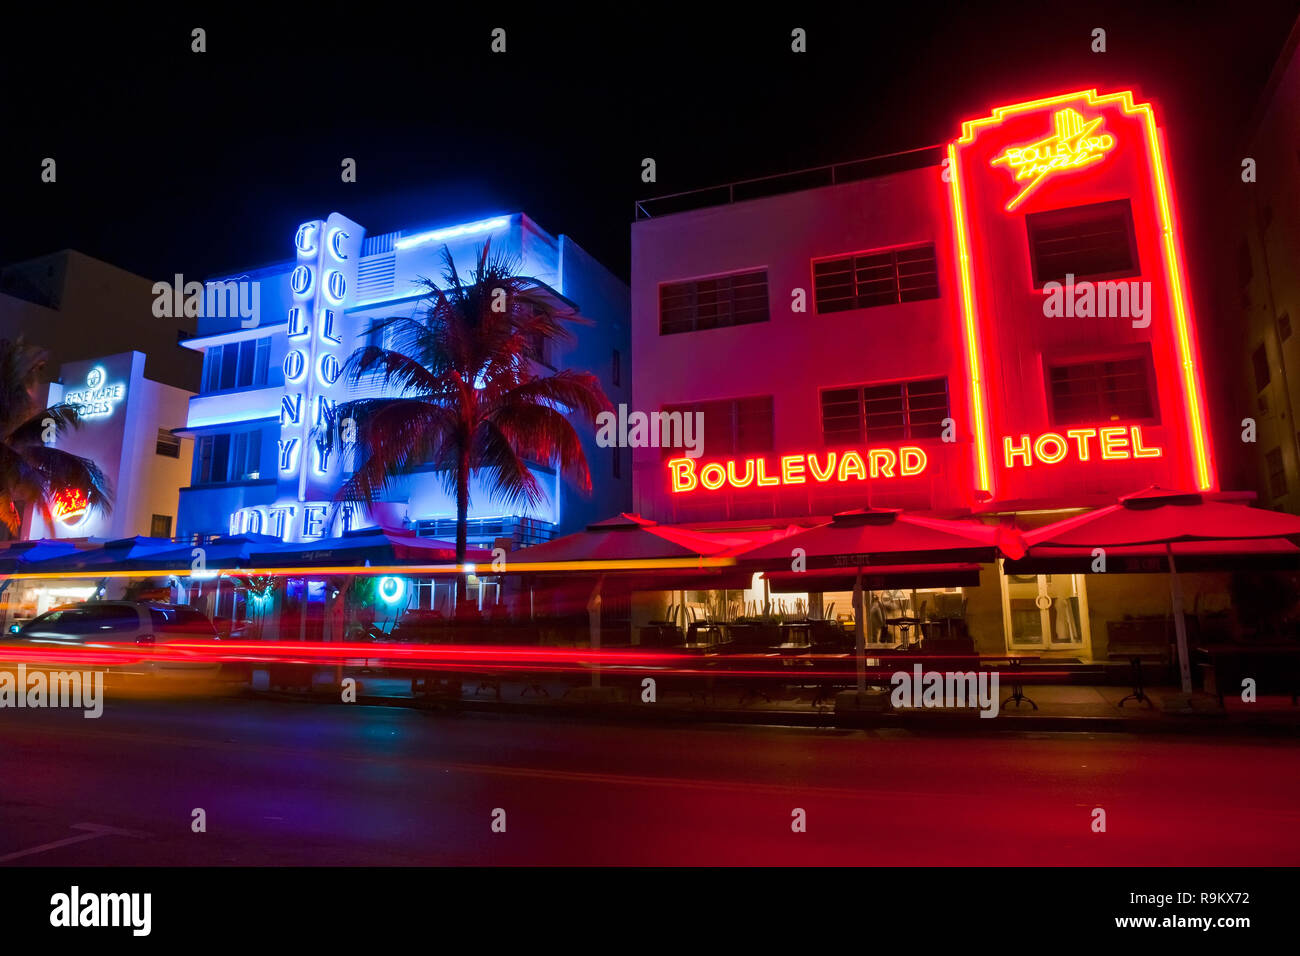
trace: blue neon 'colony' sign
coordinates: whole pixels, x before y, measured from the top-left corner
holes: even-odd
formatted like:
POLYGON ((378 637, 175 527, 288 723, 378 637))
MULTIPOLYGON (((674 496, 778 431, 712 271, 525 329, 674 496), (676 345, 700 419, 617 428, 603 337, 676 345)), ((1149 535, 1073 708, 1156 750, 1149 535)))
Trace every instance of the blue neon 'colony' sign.
POLYGON ((287 349, 283 364, 285 387, 279 414, 280 432, 277 444, 277 501, 274 506, 242 509, 231 515, 231 531, 273 534, 287 540, 309 540, 352 529, 356 522, 351 508, 334 508, 331 499, 343 476, 340 445, 329 443, 328 434, 334 426, 340 394, 347 387, 341 378, 354 335, 353 322, 345 315, 344 306, 349 290, 354 288, 364 228, 336 212, 327 219, 304 222, 294 235, 295 263, 289 277, 291 300, 286 319, 287 349))

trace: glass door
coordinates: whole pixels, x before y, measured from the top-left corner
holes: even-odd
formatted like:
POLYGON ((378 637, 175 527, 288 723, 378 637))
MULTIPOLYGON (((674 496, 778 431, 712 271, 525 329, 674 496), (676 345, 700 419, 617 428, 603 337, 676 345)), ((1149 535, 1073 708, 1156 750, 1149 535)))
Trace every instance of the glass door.
POLYGON ((1008 650, 1046 649, 1087 650, 1090 646, 1086 594, 1084 576, 1075 574, 1042 574, 1016 575, 1003 572, 1001 576, 1005 635, 1008 650))

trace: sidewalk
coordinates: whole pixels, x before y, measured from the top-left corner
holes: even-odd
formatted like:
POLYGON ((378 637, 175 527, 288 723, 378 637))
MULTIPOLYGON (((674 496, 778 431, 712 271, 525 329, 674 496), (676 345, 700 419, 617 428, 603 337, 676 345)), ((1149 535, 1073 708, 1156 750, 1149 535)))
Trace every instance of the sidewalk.
MULTIPOLYGON (((1221 709, 1215 697, 1197 692, 1187 699, 1173 687, 1149 688, 1150 705, 1132 700, 1119 704, 1131 691, 1119 686, 1025 684, 1023 692, 1038 708, 1026 702, 1001 705, 996 718, 980 718, 977 712, 937 709, 886 709, 881 712, 836 713, 834 695, 817 702, 814 687, 769 690, 770 698, 738 688, 659 691, 654 702, 646 702, 624 686, 606 686, 593 693, 589 685, 560 680, 483 682, 465 679, 460 698, 413 696, 409 680, 349 669, 344 675, 357 681, 356 704, 461 710, 467 712, 523 713, 679 722, 726 722, 828 727, 872 727, 965 732, 1012 731, 1267 733, 1300 736, 1300 706, 1293 706, 1289 697, 1268 695, 1251 704, 1229 697, 1221 709)), ((256 673, 249 693, 283 699, 342 702, 333 669, 319 669, 314 673, 312 690, 271 690, 265 671, 256 673)), ((1011 689, 1004 684, 1000 696, 1005 703, 1011 689)))

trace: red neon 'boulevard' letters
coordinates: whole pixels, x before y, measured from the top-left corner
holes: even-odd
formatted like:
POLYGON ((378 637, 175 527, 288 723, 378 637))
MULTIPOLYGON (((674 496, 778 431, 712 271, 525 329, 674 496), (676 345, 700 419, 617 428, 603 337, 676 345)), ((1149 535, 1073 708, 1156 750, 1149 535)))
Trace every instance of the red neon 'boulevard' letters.
POLYGON ((897 449, 867 449, 865 459, 857 451, 814 453, 782 456, 774 467, 763 457, 711 462, 698 466, 694 458, 678 458, 667 461, 672 493, 690 492, 699 489, 714 491, 727 487, 737 489, 817 483, 863 481, 872 478, 913 477, 925 471, 928 461, 924 450, 915 446, 904 446, 897 449))

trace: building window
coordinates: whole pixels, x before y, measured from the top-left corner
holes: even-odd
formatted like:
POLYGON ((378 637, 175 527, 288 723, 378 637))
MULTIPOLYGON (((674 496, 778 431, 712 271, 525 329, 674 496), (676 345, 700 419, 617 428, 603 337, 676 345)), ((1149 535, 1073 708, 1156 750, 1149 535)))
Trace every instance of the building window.
POLYGON ((269 370, 270 336, 207 348, 205 354, 202 392, 214 392, 238 388, 259 387, 267 384, 269 370))
POLYGON ((617 386, 621 386, 621 355, 619 350, 615 349, 612 353, 611 378, 612 385, 617 386))
POLYGON ((1053 422, 1058 425, 1085 424, 1108 421, 1155 419, 1156 411, 1153 396, 1151 364, 1149 356, 1106 360, 1050 367, 1048 373, 1053 422))
MULTIPOLYGON (((730 400, 713 401, 665 407, 663 411, 670 414, 678 412, 682 413, 683 430, 686 426, 687 417, 699 412, 702 416, 703 434, 702 454, 710 457, 767 452, 774 448, 773 415, 773 396, 762 396, 730 400)), ((667 458, 679 456, 682 452, 681 448, 663 448, 663 455, 667 458)), ((691 417, 689 427, 695 429, 695 419, 691 417)), ((693 440, 699 441, 699 436, 692 431, 693 440)))
POLYGON ((1252 359, 1255 382, 1257 392, 1261 391, 1271 382, 1271 376, 1266 347, 1261 343, 1253 353, 1252 359))
POLYGON ((154 514, 151 518, 150 537, 165 538, 171 538, 172 517, 167 515, 160 515, 154 514))
POLYGON ((232 434, 206 435, 199 438, 195 460, 193 483, 197 485, 256 480, 260 477, 260 464, 262 431, 260 429, 232 434))
POLYGON ((1278 319, 1278 327, 1279 339, 1282 341, 1289 339, 1292 333, 1291 321, 1288 313, 1283 313, 1278 319))
POLYGON ((1102 279, 1136 275, 1140 272, 1130 203, 1126 199, 1029 214, 1026 219, 1032 268, 1035 287, 1040 288, 1050 281, 1064 282, 1068 274, 1077 279, 1102 279))
POLYGON ((819 314, 938 298, 939 294, 938 278, 934 243, 895 248, 814 261, 813 272, 816 308, 819 314))
POLYGON ((156 446, 156 455, 177 459, 180 455, 181 440, 167 429, 160 428, 157 433, 156 446))
POLYGON ((1269 485, 1272 496, 1278 498, 1288 494, 1288 485, 1281 448, 1275 448, 1267 453, 1266 460, 1269 477, 1269 485))
POLYGON ((825 443, 832 446, 870 441, 889 441, 941 437, 944 420, 950 416, 947 378, 936 378, 825 390, 821 394, 822 431, 825 443))
POLYGON ((660 335, 667 335, 769 321, 767 273, 761 270, 660 285, 660 335))

